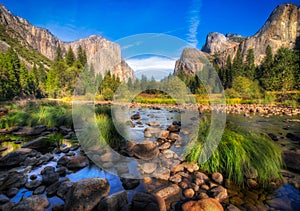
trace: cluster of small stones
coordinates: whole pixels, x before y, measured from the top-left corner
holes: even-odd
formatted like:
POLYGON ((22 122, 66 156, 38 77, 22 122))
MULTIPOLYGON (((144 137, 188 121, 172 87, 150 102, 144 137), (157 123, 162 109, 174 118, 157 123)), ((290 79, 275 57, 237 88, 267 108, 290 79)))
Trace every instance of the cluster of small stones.
POLYGON ((212 110, 213 109, 219 111, 226 111, 227 114, 242 114, 246 116, 253 115, 257 115, 269 117, 270 116, 277 115, 281 116, 285 115, 290 116, 295 116, 300 115, 300 109, 298 106, 297 108, 279 105, 269 104, 226 104, 226 108, 225 106, 216 104, 216 105, 197 104, 193 104, 181 105, 180 106, 176 105, 153 104, 146 104, 134 103, 129 105, 131 108, 142 107, 153 108, 154 107, 160 108, 183 109, 187 109, 197 107, 200 113, 208 112, 212 110))

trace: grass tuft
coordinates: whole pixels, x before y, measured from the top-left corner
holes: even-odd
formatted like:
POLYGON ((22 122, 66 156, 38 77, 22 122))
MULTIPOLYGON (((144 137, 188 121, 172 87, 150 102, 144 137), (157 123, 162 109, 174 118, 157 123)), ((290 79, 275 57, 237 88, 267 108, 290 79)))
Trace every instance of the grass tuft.
MULTIPOLYGON (((271 182, 282 178, 280 171, 282 166, 282 161, 280 151, 266 136, 250 132, 244 129, 228 123, 224 131, 222 139, 213 155, 204 163, 199 165, 201 169, 207 172, 207 173, 220 172, 236 184, 241 186, 245 185, 247 172, 254 168, 258 173, 257 181, 263 186, 267 186, 271 182)), ((191 149, 187 155, 187 159, 190 161, 198 161, 199 156, 204 145, 205 138, 208 133, 209 121, 206 119, 200 123, 200 128, 197 142, 191 149)))

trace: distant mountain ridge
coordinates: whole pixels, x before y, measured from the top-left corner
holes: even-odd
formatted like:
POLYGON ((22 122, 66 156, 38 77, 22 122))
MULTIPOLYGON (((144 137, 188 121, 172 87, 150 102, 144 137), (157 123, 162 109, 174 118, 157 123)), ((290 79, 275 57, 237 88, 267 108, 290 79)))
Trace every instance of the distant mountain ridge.
POLYGON ((245 59, 248 49, 254 49, 255 63, 258 64, 262 61, 265 55, 265 49, 269 44, 272 49, 275 53, 279 48, 283 47, 291 49, 300 47, 298 42, 300 34, 300 7, 293 4, 283 4, 276 7, 260 30, 252 36, 243 38, 237 41, 236 39, 234 40, 227 35, 226 37, 219 33, 210 33, 207 37, 206 42, 202 49, 202 51, 206 52, 212 55, 219 54, 218 57, 221 62, 225 62, 229 54, 233 59, 238 49, 239 49, 244 59, 245 59))
MULTIPOLYGON (((86 50, 87 58, 91 63, 96 62, 93 57, 96 52, 103 52, 103 54, 109 54, 109 57, 103 56, 107 59, 111 59, 111 61, 107 61, 107 64, 113 63, 114 64, 118 64, 109 69, 112 73, 119 76, 123 80, 130 78, 134 78, 134 72, 125 61, 122 60, 121 55, 121 50, 119 45, 113 42, 109 41, 102 37, 94 35, 71 42, 63 42, 46 29, 37 27, 33 25, 23 18, 14 15, 0 3, 0 25, 2 28, 3 33, 7 34, 10 38, 18 42, 23 47, 29 49, 38 51, 43 56, 46 58, 44 62, 48 60, 53 60, 55 56, 57 47, 60 46, 64 54, 70 46, 76 54, 77 46, 81 45, 83 50, 86 50)), ((6 42, 5 36, 0 43, 0 51, 4 51, 11 45, 6 42)), ((94 66, 96 67, 100 65, 95 63, 94 66)), ((106 70, 101 70, 103 75, 106 70)), ((31 63, 33 61, 27 61, 27 63, 31 63)), ((100 69, 95 68, 96 72, 100 69)))
POLYGON ((260 30, 252 36, 248 37, 243 37, 236 34, 230 34, 224 35, 220 33, 216 32, 209 33, 207 36, 206 42, 201 50, 188 48, 183 50, 181 57, 176 63, 174 71, 174 74, 184 73, 191 74, 195 73, 201 65, 201 61, 197 59, 200 54, 205 55, 217 61, 220 66, 224 66, 229 55, 233 61, 238 50, 239 50, 244 60, 246 59, 247 51, 252 48, 254 52, 255 64, 257 65, 261 63, 265 56, 265 51, 268 45, 272 48, 273 53, 276 53, 278 49, 282 47, 292 49, 300 49, 300 7, 293 4, 283 4, 276 7, 260 30))

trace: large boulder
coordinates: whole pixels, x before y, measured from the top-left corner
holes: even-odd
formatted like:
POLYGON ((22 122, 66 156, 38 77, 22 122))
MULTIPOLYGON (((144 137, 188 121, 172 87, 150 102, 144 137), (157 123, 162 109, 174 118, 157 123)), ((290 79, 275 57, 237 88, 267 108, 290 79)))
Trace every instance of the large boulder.
POLYGON ((206 198, 208 199, 204 199, 197 201, 189 201, 183 204, 182 207, 182 211, 222 211, 224 210, 222 206, 218 200, 211 198, 206 198))
POLYGON ((107 197, 100 201, 100 202, 97 207, 97 211, 104 211, 102 210, 109 211, 114 211, 121 210, 121 208, 125 207, 128 203, 128 196, 126 191, 121 191, 116 193, 115 193, 107 197))
POLYGON ((10 210, 14 211, 18 211, 22 210, 31 211, 44 211, 46 207, 50 206, 49 205, 49 202, 46 197, 45 195, 35 195, 25 198, 19 203, 10 210))
POLYGON ((282 152, 282 157, 287 168, 298 171, 300 171, 300 150, 287 150, 282 152))
POLYGON ((89 179, 84 179, 77 182, 73 183, 73 185, 68 192, 65 202, 64 210, 69 211, 89 211, 93 209, 101 200, 103 198, 107 196, 110 190, 110 186, 107 180, 106 179, 96 178, 87 178, 89 179))
POLYGON ((40 153, 35 150, 27 148, 20 148, 15 151, 8 154, 7 155, 0 159, 0 168, 8 168, 18 166, 29 157, 31 158, 34 157, 40 157, 41 155, 40 153))
POLYGON ((48 137, 40 136, 42 137, 39 137, 29 142, 28 142, 21 147, 23 148, 27 148, 34 149, 40 151, 40 150, 44 151, 46 150, 52 145, 48 137))

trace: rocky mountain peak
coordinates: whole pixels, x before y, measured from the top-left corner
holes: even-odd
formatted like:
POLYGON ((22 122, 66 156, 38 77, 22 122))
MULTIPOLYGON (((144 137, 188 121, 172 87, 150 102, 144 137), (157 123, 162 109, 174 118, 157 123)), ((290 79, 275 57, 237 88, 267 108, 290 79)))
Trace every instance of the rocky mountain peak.
POLYGON ((215 33, 210 33, 207 37, 206 42, 202 49, 203 51, 208 53, 211 55, 217 55, 220 62, 224 64, 229 54, 233 59, 235 56, 237 51, 240 50, 243 57, 245 60, 248 49, 254 49, 255 63, 258 64, 262 61, 265 55, 265 49, 269 44, 272 49, 275 53, 279 48, 283 47, 291 49, 300 47, 297 43, 297 38, 299 41, 300 33, 300 7, 293 4, 283 4, 276 7, 260 30, 252 36, 247 37, 243 37, 239 35, 233 34, 228 34, 225 36, 222 34, 214 32, 215 33))
MULTIPOLYGON (((86 51, 87 57, 91 62, 101 61, 102 63, 99 64, 93 63, 94 67, 100 66, 104 66, 103 62, 107 62, 107 64, 118 64, 115 66, 110 68, 111 72, 119 76, 121 80, 125 80, 129 77, 134 78, 134 74, 132 69, 122 60, 121 55, 121 50, 119 45, 110 41, 109 41, 102 37, 97 35, 94 35, 71 42, 64 42, 59 39, 46 29, 38 27, 36 27, 23 18, 13 15, 10 11, 0 4, 0 25, 3 26, 7 34, 17 40, 23 46, 29 47, 36 50, 49 59, 53 60, 55 56, 57 47, 60 46, 64 54, 70 46, 76 55, 77 48, 81 45, 82 49, 86 51), (101 55, 107 59, 111 59, 112 61, 106 61, 102 59, 98 59, 93 58, 97 52, 99 52, 102 51, 101 55), (109 56, 105 57, 106 56, 102 54, 109 54, 109 56)), ((0 43, 0 50, 3 49, 5 50, 6 43, 0 43)), ((96 72, 101 72, 103 75, 106 70, 102 71, 95 69, 96 72)))
POLYGON ((204 57, 205 53, 195 48, 185 48, 182 53, 180 59, 177 60, 175 64, 174 74, 176 75, 180 73, 190 74, 191 75, 195 75, 195 73, 203 68, 203 61, 200 59, 204 57))
POLYGON ((217 32, 212 32, 207 35, 206 42, 202 49, 202 51, 213 55, 216 54, 221 53, 227 49, 235 46, 239 44, 239 43, 232 41, 229 37, 217 32))

